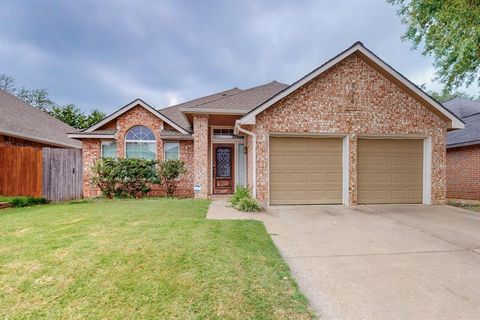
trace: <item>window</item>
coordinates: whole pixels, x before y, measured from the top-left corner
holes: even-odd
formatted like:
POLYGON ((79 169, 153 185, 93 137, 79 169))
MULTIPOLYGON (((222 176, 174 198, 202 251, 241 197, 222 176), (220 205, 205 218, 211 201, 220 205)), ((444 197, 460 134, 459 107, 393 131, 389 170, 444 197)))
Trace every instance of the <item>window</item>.
POLYGON ((234 129, 232 128, 214 128, 213 131, 213 136, 216 138, 242 138, 239 136, 234 135, 234 129))
POLYGON ((178 142, 166 142, 164 145, 164 154, 165 160, 178 160, 180 151, 179 144, 178 142))
POLYGON ((154 135, 152 131, 148 128, 144 126, 137 126, 132 128, 127 132, 126 137, 126 158, 134 158, 152 160, 156 160, 156 140, 154 135))
POLYGON ((116 141, 102 141, 101 144, 101 157, 104 158, 115 158, 117 150, 116 141))

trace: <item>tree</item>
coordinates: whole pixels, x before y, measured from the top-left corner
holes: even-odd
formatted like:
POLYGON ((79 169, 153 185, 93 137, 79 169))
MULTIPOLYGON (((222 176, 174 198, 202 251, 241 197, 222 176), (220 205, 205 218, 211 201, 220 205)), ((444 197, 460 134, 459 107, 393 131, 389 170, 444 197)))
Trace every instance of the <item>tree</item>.
POLYGON ((40 110, 48 112, 55 106, 55 103, 49 98, 49 94, 46 89, 28 89, 23 87, 17 91, 15 95, 20 99, 34 107, 40 110))
POLYGON ((15 80, 13 77, 5 75, 6 74, 0 74, 0 89, 1 89, 9 93, 11 93, 15 92, 16 88, 15 87, 15 80))
POLYGON ((87 128, 97 123, 106 117, 106 114, 97 109, 93 109, 87 117, 85 122, 83 128, 87 128))
POLYGON ((448 92, 463 85, 468 86, 476 81, 480 86, 480 0, 457 0, 453 1, 437 0, 386 0, 390 3, 399 5, 398 13, 403 23, 407 25, 407 29, 402 39, 412 41, 415 50, 420 44, 424 43, 423 54, 434 56, 434 65, 437 70, 437 80, 444 84, 445 91, 448 92))
POLYGON ((475 100, 475 97, 466 93, 462 91, 446 92, 444 91, 440 92, 432 91, 428 91, 428 92, 433 98, 442 103, 450 100, 456 97, 459 97, 472 100, 475 100))
POLYGON ((72 104, 69 104, 64 106, 54 106, 49 113, 56 118, 64 122, 77 129, 83 129, 86 121, 86 116, 79 108, 72 104))
POLYGON ((0 74, 0 88, 14 95, 25 102, 38 109, 47 112, 56 118, 64 122, 77 129, 84 129, 89 127, 103 119, 105 114, 97 109, 91 110, 89 114, 83 113, 79 108, 72 104, 68 104, 63 106, 57 104, 50 99, 48 91, 45 89, 30 89, 23 87, 19 89, 15 87, 15 79, 12 77, 4 74, 0 74))

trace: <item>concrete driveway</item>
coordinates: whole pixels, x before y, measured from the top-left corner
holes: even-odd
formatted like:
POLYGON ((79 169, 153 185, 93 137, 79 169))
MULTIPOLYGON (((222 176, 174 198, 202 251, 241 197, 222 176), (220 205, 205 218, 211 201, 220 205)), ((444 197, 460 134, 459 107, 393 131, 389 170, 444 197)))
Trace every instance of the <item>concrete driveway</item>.
POLYGON ((213 201, 208 213, 209 219, 253 219, 262 220, 300 287, 322 319, 480 319, 480 214, 448 206, 390 205, 360 206, 348 208, 341 206, 272 206, 263 214, 240 213, 226 206, 225 199, 213 201))
POLYGON ((397 205, 378 205, 347 208, 340 206, 281 206, 269 208, 262 218, 275 243, 290 267, 297 282, 321 317, 327 319, 479 319, 480 312, 480 215, 462 209, 445 206, 397 205))

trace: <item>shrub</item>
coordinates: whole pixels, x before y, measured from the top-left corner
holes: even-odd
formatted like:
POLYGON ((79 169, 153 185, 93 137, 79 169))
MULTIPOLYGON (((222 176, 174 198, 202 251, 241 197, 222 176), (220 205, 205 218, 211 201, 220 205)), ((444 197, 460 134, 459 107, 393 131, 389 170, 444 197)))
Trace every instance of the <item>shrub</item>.
POLYGON ((257 212, 262 210, 261 206, 258 203, 255 199, 249 197, 247 198, 241 198, 238 203, 235 207, 237 210, 247 212, 257 212))
POLYGON ((29 206, 47 204, 48 202, 45 198, 39 197, 38 198, 34 197, 16 197, 18 198, 14 198, 9 201, 12 206, 15 207, 25 207, 29 206))
POLYGON ((249 212, 254 212, 261 211, 262 209, 258 202, 254 199, 250 197, 250 191, 247 187, 237 186, 236 190, 233 196, 228 200, 234 208, 240 211, 249 212))
POLYGON ((150 184, 157 184, 161 182, 155 169, 156 161, 152 160, 120 158, 105 158, 97 161, 92 169, 93 175, 91 183, 97 186, 101 191, 103 196, 108 198, 117 197, 128 197, 141 198, 150 191, 150 184))
POLYGON ((239 202, 242 198, 249 198, 250 196, 250 192, 248 188, 246 187, 241 186, 237 186, 237 187, 234 194, 229 200, 230 204, 231 202, 232 207, 235 207, 239 202))
POLYGON ((179 177, 186 172, 185 162, 181 160, 166 160, 160 164, 159 172, 158 173, 163 185, 164 185, 167 196, 172 197, 177 189, 179 177))

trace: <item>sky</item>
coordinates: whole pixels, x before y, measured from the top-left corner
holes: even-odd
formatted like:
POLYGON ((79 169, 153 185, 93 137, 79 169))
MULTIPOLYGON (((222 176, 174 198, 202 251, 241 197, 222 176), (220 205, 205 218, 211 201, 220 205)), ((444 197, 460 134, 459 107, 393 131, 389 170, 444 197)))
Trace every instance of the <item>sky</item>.
POLYGON ((243 89, 275 80, 289 85, 357 41, 361 41, 371 50, 416 84, 426 84, 428 89, 439 90, 442 86, 431 80, 436 76, 431 57, 422 56, 421 51, 411 49, 411 44, 400 39, 405 29, 396 13, 396 8, 382 0, 298 1, 265 0, 259 1, 226 0, 222 1, 84 0, 72 1, 24 0, 2 0, 0 4, 0 72, 15 78, 17 87, 46 88, 54 101, 60 104, 73 103, 85 111, 97 108, 109 114, 139 97, 157 109, 235 87, 243 89))

